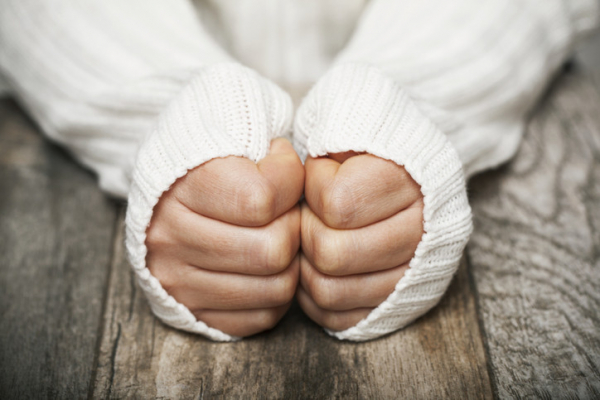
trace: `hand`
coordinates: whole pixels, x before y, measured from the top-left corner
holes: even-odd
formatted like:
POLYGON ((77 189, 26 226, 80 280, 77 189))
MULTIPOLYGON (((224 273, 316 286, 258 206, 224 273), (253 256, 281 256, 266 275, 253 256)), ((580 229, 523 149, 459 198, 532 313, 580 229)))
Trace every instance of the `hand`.
POLYGON ((299 273, 300 213, 298 202, 303 191, 304 167, 290 144, 286 139, 274 139, 271 144, 270 154, 257 164, 245 158, 233 157, 212 160, 198 167, 176 182, 168 192, 164 193, 156 207, 147 234, 147 266, 169 294, 192 311, 196 318, 209 326, 235 336, 248 336, 273 327, 282 317, 289 307, 297 286, 299 273))
POLYGON ((367 154, 358 155, 350 152, 319 158, 307 158, 305 165, 306 172, 305 191, 306 202, 302 206, 301 236, 302 240, 302 253, 300 263, 300 285, 297 292, 298 302, 307 315, 320 325, 334 331, 341 331, 357 324, 394 291, 395 286, 405 273, 423 234, 423 197, 419 186, 403 168, 392 162, 367 154))

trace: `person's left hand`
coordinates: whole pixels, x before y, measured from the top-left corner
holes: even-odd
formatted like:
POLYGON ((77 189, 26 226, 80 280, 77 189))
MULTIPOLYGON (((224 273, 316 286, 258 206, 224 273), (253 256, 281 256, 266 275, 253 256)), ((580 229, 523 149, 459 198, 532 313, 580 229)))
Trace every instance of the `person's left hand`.
POLYGON ((302 248, 300 285, 297 290, 297 298, 301 307, 310 318, 323 327, 336 331, 344 330, 355 325, 389 296, 406 271, 423 234, 423 196, 418 185, 403 167, 369 154, 359 154, 350 152, 306 159, 305 202, 302 206, 301 235, 302 248))

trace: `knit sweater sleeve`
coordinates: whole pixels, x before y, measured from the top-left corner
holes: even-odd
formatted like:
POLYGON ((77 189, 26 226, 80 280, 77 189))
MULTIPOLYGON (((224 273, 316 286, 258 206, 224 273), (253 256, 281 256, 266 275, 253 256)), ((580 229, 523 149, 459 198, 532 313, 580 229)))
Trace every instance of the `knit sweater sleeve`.
POLYGON ((253 71, 236 63, 212 41, 201 25, 191 5, 185 0, 153 1, 142 0, 108 1, 81 0, 76 2, 33 0, 6 0, 0 7, 0 72, 11 93, 28 111, 48 136, 65 147, 80 161, 98 174, 101 188, 117 197, 129 197, 126 221, 127 247, 131 264, 155 314, 166 323, 178 328, 202 334, 216 340, 230 340, 234 338, 197 321, 190 311, 167 293, 146 267, 146 231, 159 198, 175 181, 189 170, 213 158, 235 155, 258 161, 266 155, 272 138, 289 134, 292 116, 291 100, 282 90, 253 71))
POLYGON ((294 135, 295 144, 302 156, 318 156, 351 150, 367 152, 403 165, 420 186, 424 197, 424 233, 407 272, 387 299, 355 326, 341 332, 328 332, 341 339, 362 340, 374 338, 403 327, 427 311, 439 301, 455 272, 471 231, 471 215, 465 188, 465 177, 504 162, 514 154, 520 141, 526 115, 579 38, 598 24, 598 2, 594 0, 458 0, 454 1, 434 0, 413 1, 375 0, 367 7, 350 42, 337 58, 332 68, 315 86, 303 101, 296 116, 294 135))

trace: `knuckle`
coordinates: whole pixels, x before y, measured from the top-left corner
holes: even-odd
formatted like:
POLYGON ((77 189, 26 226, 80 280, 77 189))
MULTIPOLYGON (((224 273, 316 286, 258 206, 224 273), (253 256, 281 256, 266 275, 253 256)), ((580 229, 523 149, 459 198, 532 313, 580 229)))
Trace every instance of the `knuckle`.
POLYGON ((324 327, 334 331, 341 331, 349 327, 347 322, 345 318, 341 317, 340 313, 334 312, 328 312, 323 317, 323 325, 324 327))
POLYGON ((340 303, 341 299, 337 291, 337 287, 333 278, 326 277, 316 278, 316 279, 310 283, 309 291, 313 300, 320 308, 328 310, 335 309, 340 303))
POLYGON ((270 285, 271 289, 269 295, 269 299, 274 305, 279 306, 290 303, 294 297, 298 283, 299 277, 299 268, 295 268, 292 264, 287 270, 280 274, 271 278, 272 280, 270 285))
POLYGON ((149 250, 158 250, 163 249, 171 245, 173 241, 169 232, 169 231, 163 223, 152 223, 146 233, 146 238, 145 242, 146 246, 149 250))
POLYGON ((338 178, 328 188, 324 189, 321 195, 322 212, 323 222, 327 225, 333 228, 344 228, 348 227, 355 217, 357 206, 351 189, 345 179, 338 178))
POLYGON ((337 241, 331 236, 325 233, 322 232, 312 235, 312 254, 311 254, 314 267, 320 272, 327 275, 337 275, 343 272, 344 265, 343 256, 339 249, 337 241))
POLYGON ((175 273, 171 270, 162 266, 158 265, 150 266, 149 264, 149 268, 152 274, 159 282, 165 291, 170 294, 179 286, 179 281, 175 273))
POLYGON ((264 259, 263 266, 267 274, 275 274, 283 272, 288 267, 296 253, 296 241, 293 236, 292 232, 277 230, 278 231, 269 232, 266 239, 263 242, 262 250, 264 259))
POLYGON ((276 189, 270 181, 259 176, 254 178, 244 187, 240 189, 239 198, 240 211, 241 217, 249 222, 250 224, 259 226, 267 224, 273 220, 275 216, 276 194, 276 189))
POLYGON ((179 284, 177 273, 173 268, 166 265, 163 259, 164 251, 175 242, 167 230, 161 225, 153 225, 148 230, 145 243, 148 250, 146 261, 147 267, 151 273, 159 282, 164 289, 170 294, 179 284))
POLYGON ((289 303, 293 298, 295 294, 296 286, 296 280, 291 277, 283 279, 276 284, 272 294, 271 293, 272 298, 271 300, 277 305, 283 305, 289 303))
POLYGON ((261 331, 268 330, 274 328, 282 317, 281 313, 276 309, 267 309, 260 313, 258 318, 257 325, 261 331))

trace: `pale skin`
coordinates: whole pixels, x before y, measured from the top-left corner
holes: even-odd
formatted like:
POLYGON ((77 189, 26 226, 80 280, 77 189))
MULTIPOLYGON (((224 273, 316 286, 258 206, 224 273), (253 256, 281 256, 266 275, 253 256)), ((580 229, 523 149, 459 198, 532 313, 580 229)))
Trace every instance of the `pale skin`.
POLYGON ((287 139, 274 139, 268 155, 257 164, 245 158, 233 157, 212 160, 191 171, 162 196, 154 211, 146 242, 148 250, 147 265, 170 295, 190 309, 196 317, 211 326, 234 336, 249 336, 274 327, 288 310, 294 296, 306 314, 319 325, 337 331, 354 326, 387 297, 404 274, 423 233, 422 217, 423 201, 419 186, 401 166, 368 154, 346 153, 307 159, 304 167, 287 139), (303 192, 306 200, 298 204, 303 192))

